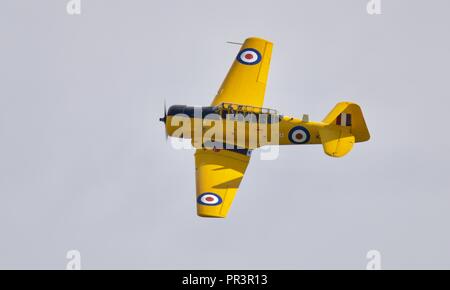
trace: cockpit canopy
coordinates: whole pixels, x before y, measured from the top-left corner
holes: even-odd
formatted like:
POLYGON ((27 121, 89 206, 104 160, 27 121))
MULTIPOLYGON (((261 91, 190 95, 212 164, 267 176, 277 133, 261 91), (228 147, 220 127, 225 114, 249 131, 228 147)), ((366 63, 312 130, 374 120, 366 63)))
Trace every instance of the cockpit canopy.
POLYGON ((173 116, 179 114, 184 114, 191 118, 203 116, 201 117, 203 118, 211 114, 217 114, 224 117, 228 114, 240 114, 244 115, 253 114, 257 116, 263 114, 281 117, 281 116, 277 111, 273 109, 257 107, 246 105, 237 104, 229 103, 222 103, 216 106, 198 107, 179 105, 174 105, 170 107, 167 114, 170 116, 173 116))
POLYGON ((247 105, 243 105, 230 103, 222 103, 216 107, 221 111, 225 110, 238 113, 248 113, 261 114, 265 114, 278 115, 277 111, 273 109, 257 107, 247 105))

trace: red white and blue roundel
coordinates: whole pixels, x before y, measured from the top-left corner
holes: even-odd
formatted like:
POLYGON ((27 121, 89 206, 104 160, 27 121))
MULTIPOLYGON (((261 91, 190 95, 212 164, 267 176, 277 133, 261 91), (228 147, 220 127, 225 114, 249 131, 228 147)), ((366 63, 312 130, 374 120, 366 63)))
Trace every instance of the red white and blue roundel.
POLYGON ((248 48, 241 51, 240 51, 237 57, 237 61, 238 61, 242 64, 249 65, 253 65, 258 64, 261 60, 261 55, 259 51, 255 49, 251 48, 248 48))
POLYGON ((199 204, 209 206, 214 206, 218 205, 222 203, 222 198, 218 195, 214 193, 208 192, 206 192, 197 197, 197 201, 199 204))
POLYGON ((310 139, 310 134, 308 130, 304 127, 300 126, 293 127, 290 131, 288 136, 291 143, 298 144, 302 144, 307 143, 310 139))

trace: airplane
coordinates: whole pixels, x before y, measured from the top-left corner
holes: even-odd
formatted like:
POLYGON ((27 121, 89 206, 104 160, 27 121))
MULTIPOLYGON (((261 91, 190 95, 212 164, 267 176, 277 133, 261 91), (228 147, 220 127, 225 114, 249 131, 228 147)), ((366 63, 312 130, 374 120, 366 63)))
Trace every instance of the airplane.
POLYGON ((367 141, 371 138, 361 110, 357 104, 349 102, 339 102, 321 122, 311 122, 306 114, 301 118, 288 117, 280 114, 275 110, 262 108, 270 65, 273 43, 261 38, 249 37, 242 45, 229 71, 210 106, 196 107, 181 105, 173 105, 168 110, 164 109, 164 117, 159 119, 165 124, 166 136, 189 139, 196 150, 195 155, 196 191, 197 215, 201 217, 214 218, 226 218, 250 160, 252 150, 267 145, 289 145, 322 144, 324 152, 331 157, 342 157, 350 151, 355 143, 367 141), (211 134, 211 139, 204 141, 205 133, 213 127, 213 122, 220 122, 215 132, 226 132, 227 137, 211 134), (258 131, 256 142, 252 142, 248 130, 252 126, 258 131), (237 123, 245 124, 243 138, 238 138, 237 123))

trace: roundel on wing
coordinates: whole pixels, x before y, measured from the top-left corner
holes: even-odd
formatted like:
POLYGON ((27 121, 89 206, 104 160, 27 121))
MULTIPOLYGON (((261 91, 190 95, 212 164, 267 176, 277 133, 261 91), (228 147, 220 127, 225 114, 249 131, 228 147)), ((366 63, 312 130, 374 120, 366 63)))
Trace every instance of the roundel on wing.
POLYGON ((310 134, 308 130, 304 127, 300 126, 298 126, 291 129, 288 136, 291 143, 298 144, 302 144, 307 143, 310 139, 310 134))
POLYGON ((258 64, 261 60, 261 53, 257 50, 252 48, 248 48, 241 51, 240 51, 237 57, 237 61, 238 61, 242 64, 249 65, 253 65, 258 64))
POLYGON ((214 193, 208 192, 207 192, 198 196, 197 201, 199 204, 209 206, 214 206, 218 205, 222 203, 222 198, 218 195, 214 193))

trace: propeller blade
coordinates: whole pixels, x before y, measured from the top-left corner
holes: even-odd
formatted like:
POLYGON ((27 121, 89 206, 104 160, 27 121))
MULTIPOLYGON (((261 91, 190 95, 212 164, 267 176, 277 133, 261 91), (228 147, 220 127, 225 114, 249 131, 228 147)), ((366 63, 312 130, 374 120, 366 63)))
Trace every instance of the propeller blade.
POLYGON ((166 100, 164 100, 164 117, 160 118, 159 120, 164 123, 165 129, 165 138, 167 142, 168 137, 167 124, 166 126, 167 115, 166 100))

